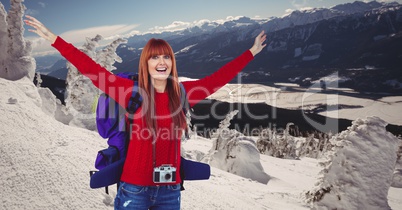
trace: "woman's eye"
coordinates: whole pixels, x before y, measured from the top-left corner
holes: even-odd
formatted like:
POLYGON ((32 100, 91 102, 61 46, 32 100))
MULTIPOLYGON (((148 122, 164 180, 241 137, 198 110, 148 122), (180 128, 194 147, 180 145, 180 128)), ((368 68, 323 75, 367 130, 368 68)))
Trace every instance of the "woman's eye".
POLYGON ((171 59, 171 56, 170 55, 166 55, 165 54, 164 59, 171 59))
POLYGON ((158 56, 153 56, 150 58, 154 59, 158 59, 158 56))

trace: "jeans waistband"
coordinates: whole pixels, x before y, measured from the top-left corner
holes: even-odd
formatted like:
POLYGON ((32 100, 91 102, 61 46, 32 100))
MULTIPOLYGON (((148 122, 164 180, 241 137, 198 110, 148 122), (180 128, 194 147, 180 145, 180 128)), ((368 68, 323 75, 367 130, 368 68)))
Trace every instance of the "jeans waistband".
POLYGON ((144 186, 140 185, 132 184, 125 182, 120 182, 122 183, 135 186, 141 187, 154 189, 155 187, 155 189, 158 188, 168 188, 174 186, 180 186, 180 184, 166 184, 160 185, 144 186))

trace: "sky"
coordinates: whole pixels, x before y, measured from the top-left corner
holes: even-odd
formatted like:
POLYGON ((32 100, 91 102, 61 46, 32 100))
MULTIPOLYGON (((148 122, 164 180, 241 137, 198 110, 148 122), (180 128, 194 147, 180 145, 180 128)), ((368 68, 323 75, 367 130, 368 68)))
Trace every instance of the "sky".
MULTIPOLYGON (((57 0, 25 0, 24 4, 27 8, 26 13, 35 17, 43 23, 54 33, 61 36, 70 42, 75 43, 82 42, 85 37, 92 37, 99 33, 107 40, 115 38, 116 36, 125 37, 139 33, 156 32, 181 28, 183 29, 198 21, 207 19, 211 21, 231 19, 240 16, 246 16, 252 18, 259 18, 280 17, 292 11, 307 8, 318 8, 322 7, 329 8, 335 5, 340 4, 354 2, 354 0, 250 0, 211 0, 195 1, 179 0, 167 1, 155 0, 151 1, 141 0, 123 0, 115 1, 97 0, 71 0, 67 1, 57 0)), ((7 12, 10 6, 10 0, 0 0, 7 12)), ((33 39, 37 38, 35 34, 25 31, 25 36, 29 39, 33 39)), ((34 51, 40 51, 40 46, 44 43, 38 43, 33 45, 38 47, 34 51)), ((402 0, 396 0, 397 2, 402 3, 402 0)), ((383 1, 392 1, 390 0, 380 0, 383 1)))

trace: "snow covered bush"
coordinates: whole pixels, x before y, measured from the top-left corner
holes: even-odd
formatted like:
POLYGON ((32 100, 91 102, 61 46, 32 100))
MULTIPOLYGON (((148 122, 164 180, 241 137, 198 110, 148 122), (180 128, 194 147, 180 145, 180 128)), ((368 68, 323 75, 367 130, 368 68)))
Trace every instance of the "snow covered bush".
POLYGON ((396 161, 399 141, 395 136, 385 130, 387 123, 377 117, 368 117, 365 119, 356 119, 349 128, 330 140, 334 146, 333 150, 327 153, 327 159, 321 163, 324 167, 315 188, 310 191, 306 192, 307 201, 312 204, 313 209, 390 209, 387 200, 388 191, 391 183, 396 161))
MULTIPOLYGON (((95 102, 100 92, 92 83, 91 80, 80 73, 69 61, 67 64, 68 72, 66 80, 67 84, 66 91, 67 95, 65 100, 66 108, 73 118, 69 125, 86 128, 90 130, 96 130, 96 124, 92 106, 95 102)), ((114 62, 122 62, 121 58, 115 52, 118 46, 122 43, 126 43, 127 41, 120 38, 114 41, 109 45, 99 51, 96 50, 98 43, 102 38, 99 34, 97 36, 91 39, 87 38, 86 42, 83 46, 81 50, 102 66, 108 70, 111 71, 115 69, 114 62)), ((103 80, 107 78, 99 78, 103 80)))
POLYGON ((399 141, 400 143, 399 148, 397 154, 397 166, 401 168, 402 168, 402 141, 401 137, 399 137, 399 141))
POLYGON ((41 78, 41 74, 40 73, 36 73, 36 78, 37 82, 36 87, 39 87, 37 88, 41 87, 43 80, 41 78))
POLYGON ((221 122, 219 127, 216 132, 212 135, 212 139, 214 142, 209 154, 204 157, 203 161, 208 163, 212 166, 231 173, 266 184, 268 183, 270 176, 264 172, 264 170, 260 162, 260 155, 255 142, 252 138, 248 137, 233 129, 229 129, 230 121, 239 111, 235 110, 227 115, 225 119, 221 122))
POLYGON ((282 134, 278 134, 277 132, 270 129, 265 129, 260 133, 260 137, 257 141, 257 146, 262 154, 269 155, 274 157, 295 159, 297 155, 296 154, 296 142, 294 137, 289 134, 290 126, 295 125, 292 123, 288 123, 285 129, 282 134))
POLYGON ((297 154, 301 157, 320 158, 326 151, 331 150, 333 146, 332 145, 329 141, 329 138, 333 135, 331 134, 326 134, 317 132, 313 132, 315 133, 309 135, 308 137, 301 140, 297 148, 297 154))
POLYGON ((269 128, 261 129, 261 131, 257 133, 259 133, 259 134, 257 142, 257 147, 260 153, 269 155, 270 148, 274 147, 273 146, 272 142, 274 138, 275 132, 275 131, 269 128))
POLYGON ((23 0, 11 0, 10 3, 11 8, 8 14, 5 10, 4 6, 0 1, 0 73, 0 77, 10 80, 18 80, 24 77, 27 77, 33 81, 36 65, 35 59, 31 55, 32 49, 31 42, 25 40, 23 35, 24 31, 22 18, 26 7, 22 4, 23 0))
POLYGON ((290 126, 295 125, 292 123, 288 123, 285 130, 284 129, 281 133, 276 131, 269 128, 263 129, 259 132, 257 143, 257 147, 261 154, 269 155, 274 157, 288 159, 297 159, 301 157, 319 158, 325 151, 329 150, 333 147, 329 142, 329 137, 333 134, 327 134, 315 132, 311 134, 309 134, 306 138, 302 137, 295 137, 290 134, 290 126))

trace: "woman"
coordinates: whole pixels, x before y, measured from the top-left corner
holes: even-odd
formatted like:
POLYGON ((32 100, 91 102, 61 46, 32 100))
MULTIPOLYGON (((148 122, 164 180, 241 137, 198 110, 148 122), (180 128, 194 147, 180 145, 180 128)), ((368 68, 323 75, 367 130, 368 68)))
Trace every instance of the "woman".
MULTIPOLYGON (((186 125, 185 116, 181 110, 180 90, 174 53, 171 47, 166 41, 158 39, 150 39, 141 53, 139 64, 139 89, 144 100, 142 105, 136 112, 134 116, 135 125, 132 132, 128 151, 119 188, 115 200, 115 209, 180 209, 180 186, 181 180, 178 172, 175 178, 163 181, 154 179, 155 168, 160 170, 162 166, 168 164, 173 169, 180 169, 180 136, 186 125)), ((124 107, 128 107, 128 102, 134 84, 132 80, 117 77, 96 63, 89 57, 73 46, 54 34, 36 19, 30 16, 26 16, 25 23, 34 28, 29 30, 48 40, 57 50, 83 74, 91 79, 94 85, 111 97, 124 107)), ((265 46, 266 36, 263 31, 255 39, 254 45, 232 61, 228 63, 211 75, 200 80, 182 82, 187 94, 188 100, 191 107, 208 96, 233 79, 265 46)))

